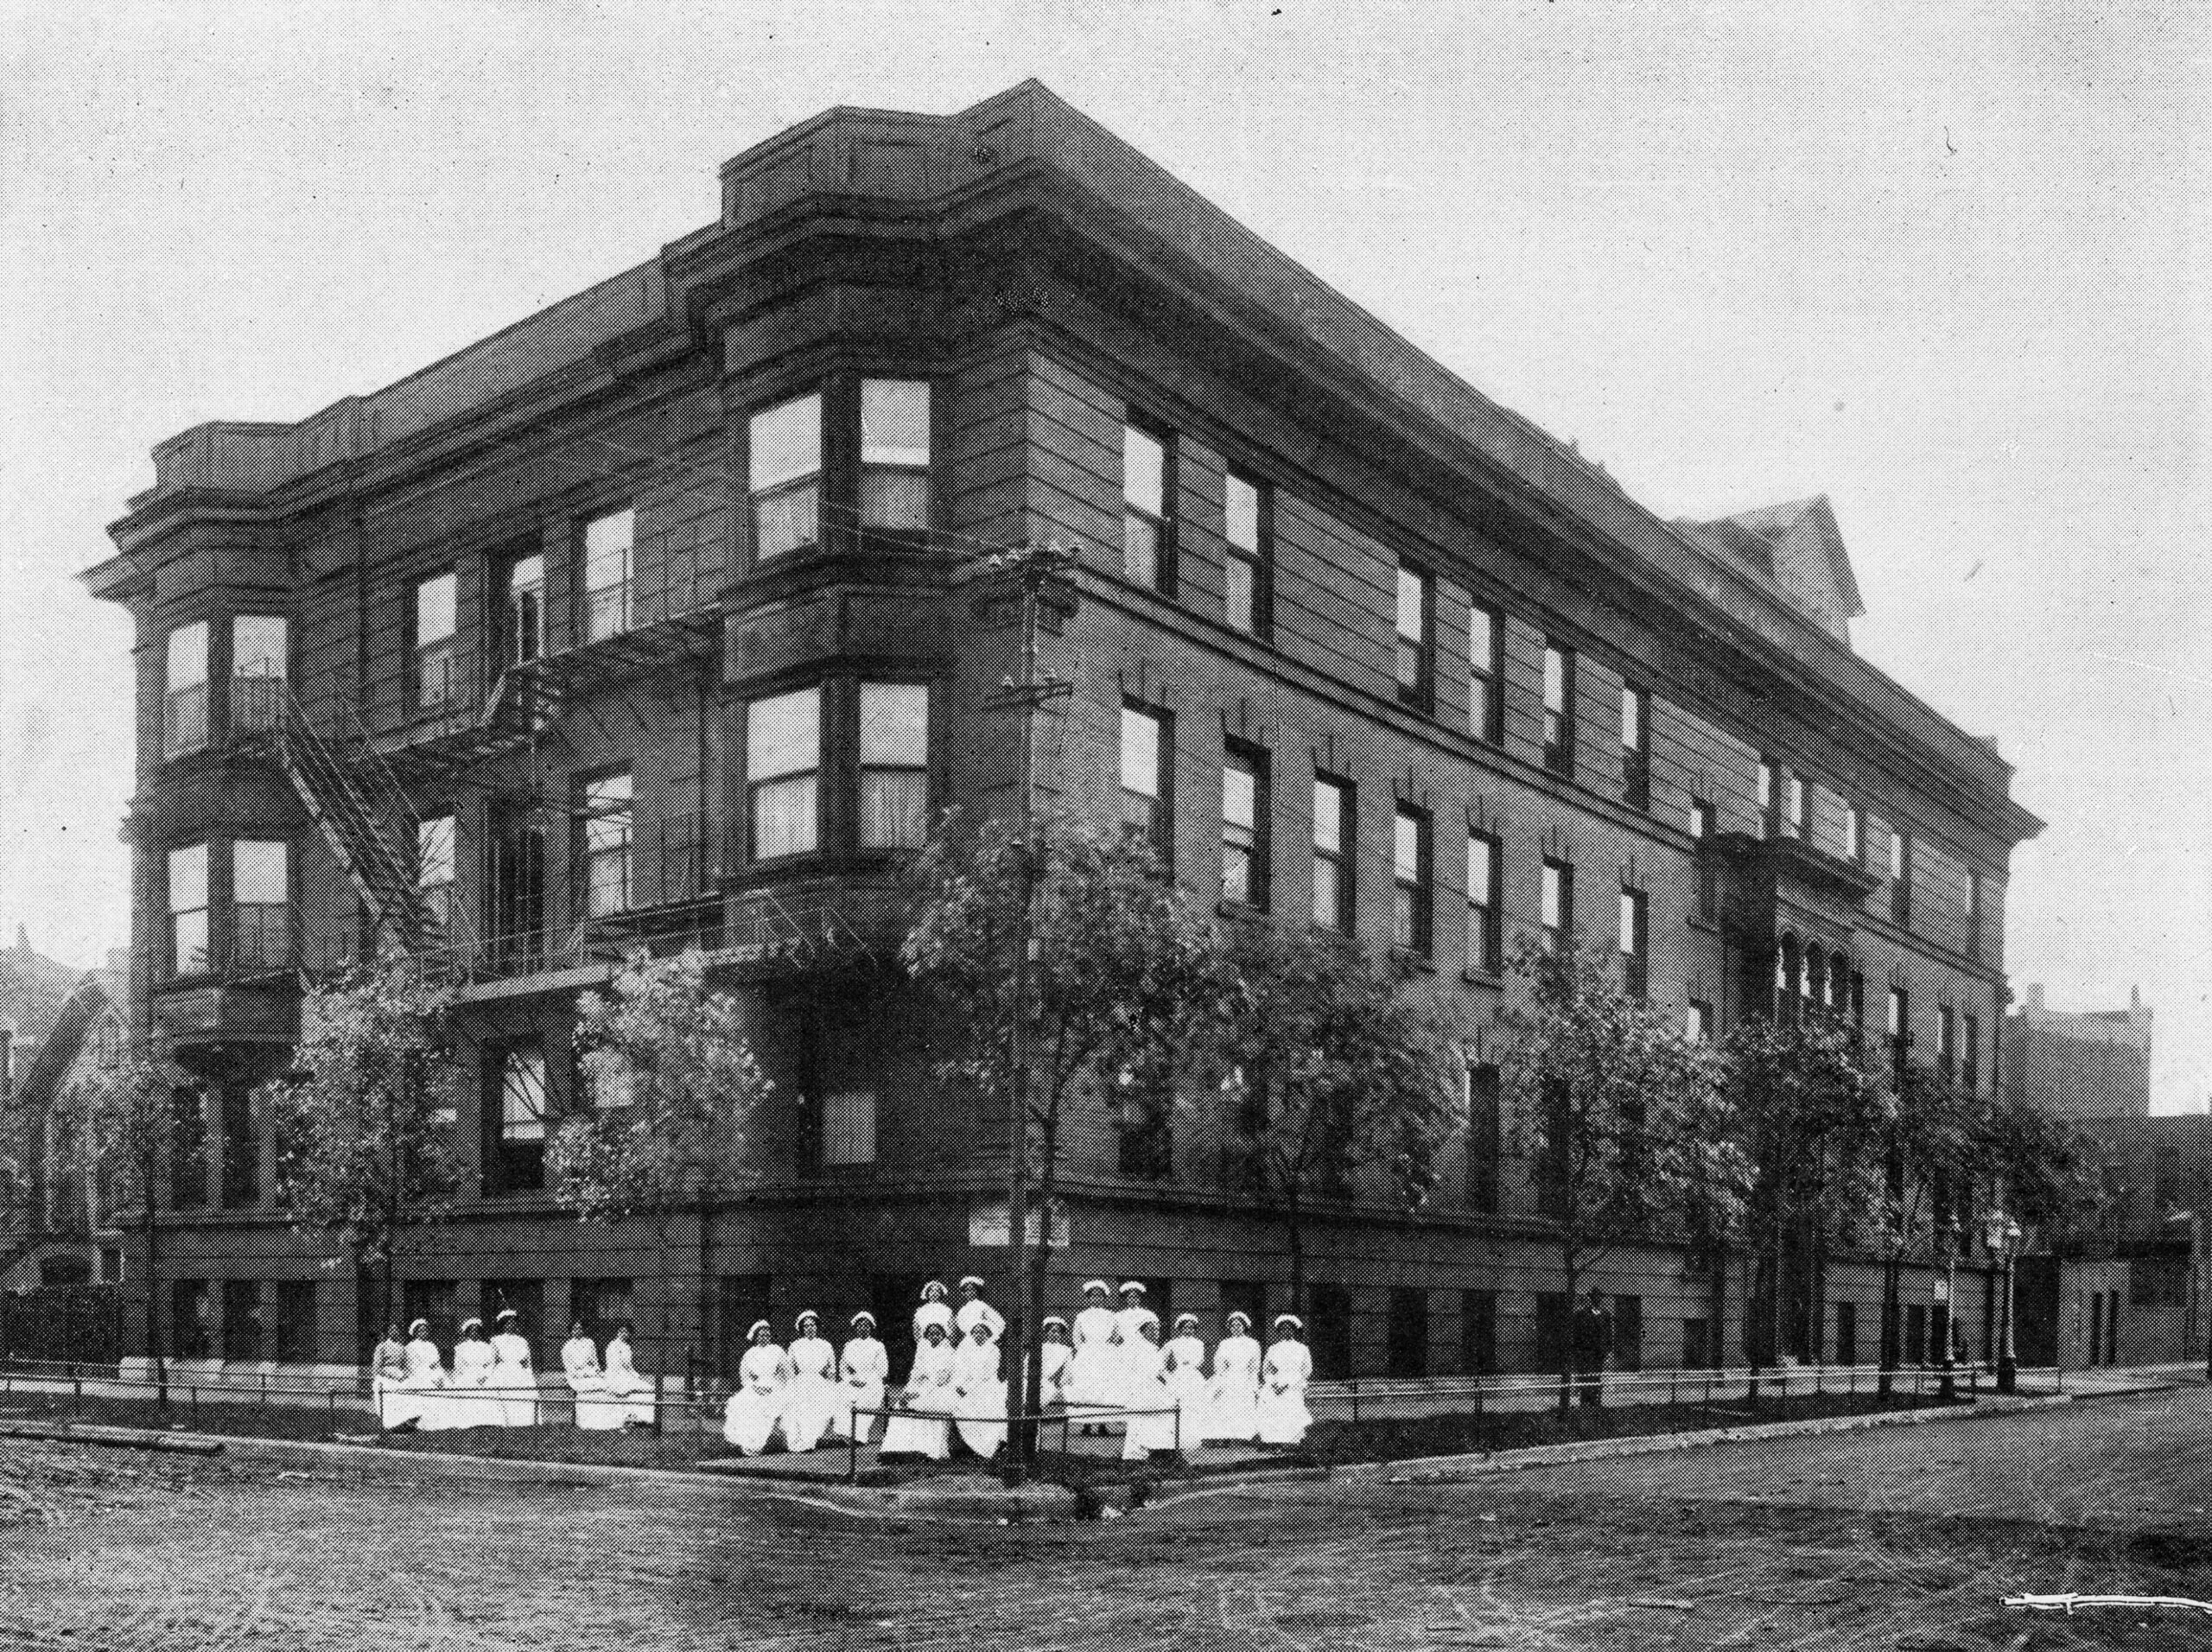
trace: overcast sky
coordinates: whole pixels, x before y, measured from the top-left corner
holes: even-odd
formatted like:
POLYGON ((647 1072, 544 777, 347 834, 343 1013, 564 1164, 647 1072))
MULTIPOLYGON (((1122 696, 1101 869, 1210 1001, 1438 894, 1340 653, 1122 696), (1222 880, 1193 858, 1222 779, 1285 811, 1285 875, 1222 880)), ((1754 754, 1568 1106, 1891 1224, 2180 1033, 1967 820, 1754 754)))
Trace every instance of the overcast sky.
POLYGON ((1871 613, 1855 629, 1860 651, 1973 732, 1995 736, 2048 832, 2014 857, 2007 965, 2063 1008, 2119 1006, 2137 982, 2158 1013, 2157 1102, 2179 1110, 2212 1092, 2212 596, 2208 384, 2212 308, 2212 39, 2203 8, 1829 5, 1779 22, 1763 6, 1224 3, 486 4, 27 5, 0 7, 0 933, 82 965, 128 942, 127 855, 115 836, 130 786, 129 626, 73 579, 110 551, 104 529, 151 480, 150 446, 202 419, 293 419, 388 382, 624 267, 715 217, 721 160, 836 103, 951 111, 1033 74, 1496 397, 1580 445, 1662 515, 1718 515, 1818 492, 1831 498, 1871 613))

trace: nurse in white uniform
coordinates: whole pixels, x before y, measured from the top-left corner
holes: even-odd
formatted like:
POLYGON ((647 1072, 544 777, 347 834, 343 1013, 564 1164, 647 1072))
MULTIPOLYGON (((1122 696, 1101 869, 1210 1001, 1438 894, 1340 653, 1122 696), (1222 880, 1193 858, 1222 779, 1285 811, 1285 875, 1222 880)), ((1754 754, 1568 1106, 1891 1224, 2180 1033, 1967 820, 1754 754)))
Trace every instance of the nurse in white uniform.
POLYGON ((1294 1315, 1285 1313, 1274 1321, 1278 1339, 1269 1346, 1262 1363, 1257 1408, 1258 1437, 1264 1445, 1294 1446, 1301 1442, 1313 1420, 1305 1402, 1305 1390, 1312 1375, 1312 1355, 1300 1337, 1303 1323, 1294 1315))
MULTIPOLYGON (((1108 1304, 1111 1290, 1104 1280, 1092 1279, 1084 1285, 1086 1306, 1077 1314, 1072 1329, 1072 1352, 1064 1385, 1064 1401, 1080 1417, 1093 1408, 1110 1408, 1118 1405, 1117 1363, 1120 1353, 1118 1320, 1108 1304)), ((1079 1431, 1085 1435, 1106 1433, 1103 1423, 1084 1420, 1079 1431)))
POLYGON ((1166 1351, 1159 1343, 1160 1330, 1156 1316, 1139 1322, 1139 1329, 1122 1354, 1126 1402, 1132 1414, 1127 1420, 1122 1459, 1142 1461, 1156 1452, 1169 1452, 1177 1448, 1178 1427, 1166 1380, 1166 1351))
POLYGON ((1065 1402, 1065 1385, 1074 1351, 1070 1344, 1068 1322, 1058 1315, 1046 1317, 1042 1323, 1044 1341, 1040 1350, 1042 1367, 1039 1396, 1039 1410, 1065 1402))
POLYGON ((1185 1445, 1194 1446, 1200 1442, 1208 1387, 1205 1369, 1206 1350, 1198 1334, 1198 1316, 1185 1312, 1176 1317, 1176 1336, 1165 1345, 1166 1383, 1170 1400, 1181 1414, 1180 1437, 1185 1445))
POLYGON ((1226 1334, 1214 1350, 1207 1407, 1201 1432, 1206 1442, 1250 1444, 1258 1435, 1257 1403, 1262 1349, 1250 1334, 1250 1319, 1242 1311, 1232 1311, 1225 1320, 1226 1334))
POLYGON ((829 1430, 834 1408, 838 1402, 837 1353, 831 1344, 819 1336, 819 1317, 811 1309, 801 1312, 795 1323, 796 1335, 786 1354, 787 1383, 780 1426, 787 1452, 811 1452, 829 1430))
POLYGON ((397 1325, 388 1325, 385 1338, 377 1347, 372 1357, 372 1389, 382 1427, 391 1430, 408 1430, 418 1426, 420 1413, 414 1401, 404 1392, 408 1370, 406 1346, 397 1325))
POLYGON ((865 1443, 874 1431, 877 1419, 868 1414, 882 1410, 889 1371, 887 1349, 876 1335, 874 1316, 865 1309, 852 1316, 852 1333, 841 1352, 839 1365, 840 1384, 829 1424, 832 1435, 849 1439, 856 1431, 859 1439, 865 1443))
POLYGON ((897 1409, 887 1427, 879 1456, 918 1455, 941 1461, 949 1456, 949 1423, 943 1420, 950 1408, 953 1356, 946 1343, 944 1325, 933 1322, 925 1328, 897 1409), (938 1414, 927 1417, 916 1413, 938 1414))
POLYGON ((580 1430, 600 1431, 617 1429, 624 1425, 624 1407, 607 1399, 605 1379, 597 1348, 582 1321, 572 1322, 571 1335, 562 1349, 564 1380, 572 1395, 575 1426, 580 1430))
POLYGON ((1115 1394, 1116 1406, 1125 1409, 1144 1408, 1160 1402, 1153 1386, 1160 1367, 1160 1330, 1157 1314, 1142 1304, 1146 1288, 1140 1281, 1130 1280, 1120 1286, 1122 1306, 1115 1315, 1116 1329, 1115 1394), (1141 1333, 1147 1323, 1154 1332, 1148 1344, 1141 1333))
POLYGON ((1001 1376, 1001 1357, 988 1320, 977 1319, 968 1341, 955 1351, 950 1384, 953 1409, 962 1442, 978 1457, 988 1459, 999 1451, 1007 1433, 1007 1386, 1001 1376))
POLYGON ((497 1420, 505 1427, 533 1426, 538 1420, 536 1378, 530 1343, 520 1332, 518 1312, 508 1308, 495 1315, 496 1331, 490 1343, 496 1359, 491 1386, 497 1391, 493 1407, 497 1420))
POLYGON ((933 1323, 941 1327, 949 1345, 956 1332, 953 1311, 947 1301, 945 1287, 940 1280, 931 1280, 922 1288, 921 1306, 915 1311, 912 1320, 912 1331, 917 1349, 923 1345, 926 1327, 933 1323))
POLYGON ((429 1432, 454 1426, 452 1409, 443 1399, 448 1382, 442 1355, 435 1344, 430 1340, 429 1321, 418 1318, 409 1326, 410 1340, 405 1350, 406 1374, 401 1387, 416 1412, 419 1431, 429 1432))
POLYGON ((611 1398, 620 1402, 623 1425, 653 1423, 655 1409, 652 1382, 636 1369, 631 1343, 632 1329, 626 1322, 618 1326, 606 1349, 606 1391, 611 1398))
POLYGON ((482 1319, 472 1317, 463 1320, 453 1361, 453 1381, 448 1397, 452 1411, 451 1426, 464 1428, 498 1424, 501 1420, 493 1397, 489 1391, 498 1357, 485 1337, 482 1319))
POLYGON ((768 1321, 757 1319, 747 1330, 749 1346, 741 1363, 738 1386, 726 1403, 723 1432, 726 1442, 745 1455, 760 1455, 775 1430, 785 1403, 787 1365, 785 1351, 773 1344, 768 1321))
POLYGON ((968 1340, 976 1324, 981 1321, 989 1324, 994 1344, 1002 1343, 1007 1323, 1000 1312, 984 1298, 985 1281, 973 1274, 963 1277, 958 1283, 962 1301, 954 1316, 954 1335, 956 1348, 968 1340))

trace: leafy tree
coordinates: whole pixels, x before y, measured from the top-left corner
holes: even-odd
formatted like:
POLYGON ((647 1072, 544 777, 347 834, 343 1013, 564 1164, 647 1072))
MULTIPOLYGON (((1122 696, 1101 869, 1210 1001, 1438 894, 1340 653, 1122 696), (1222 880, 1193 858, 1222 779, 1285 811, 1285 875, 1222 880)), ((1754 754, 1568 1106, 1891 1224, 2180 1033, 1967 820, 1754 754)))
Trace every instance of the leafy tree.
POLYGON ((588 992, 579 997, 575 1041, 594 1108, 564 1120, 551 1141, 547 1161, 555 1198, 584 1221, 611 1223, 642 1218, 656 1237, 661 1268, 657 1339, 664 1360, 668 1342, 675 1236, 684 1210, 696 1211, 699 1321, 702 1332, 709 1319, 709 1256, 712 1206, 754 1179, 745 1149, 746 1130, 773 1088, 754 1058, 747 1014, 735 997, 711 987, 704 958, 696 949, 657 959, 640 948, 632 951, 605 993, 588 992))
MULTIPOLYGON (((1726 1228, 1739 1220, 1751 1168, 1735 1136, 1722 1062, 1713 1047, 1686 1039, 1671 1018, 1623 990, 1614 965, 1575 948, 1551 952, 1523 942, 1509 966, 1527 993, 1500 1018, 1510 1040, 1501 1071, 1516 1149, 1535 1162, 1541 1212, 1553 1222, 1570 1315, 1584 1274, 1617 1243, 1682 1226, 1694 1206, 1726 1228)), ((1573 1355, 1571 1336, 1561 1336, 1560 1407, 1571 1402, 1573 1355)))
POLYGON ((2100 1144, 2077 1128, 2014 1096, 1998 1099, 1986 1115, 1986 1165, 1991 1198, 2025 1227, 2035 1228, 2051 1249, 2063 1251, 2080 1248, 2099 1231, 2108 1202, 2099 1169, 2100 1144))
POLYGON ((1949 1227, 1952 1241, 1974 1220, 1976 1191, 1992 1171, 1990 1117, 1986 1104, 1958 1088, 1945 1073, 1929 1064, 1902 1058, 1893 1061, 1888 1082, 1889 1101, 1880 1136, 1884 1191, 1874 1227, 1884 1262, 1880 1363, 1877 1391, 1885 1398, 1893 1391, 1894 1373, 1902 1358, 1901 1296, 1904 1263, 1911 1255, 1935 1254, 1936 1239, 1949 1227))
POLYGON ((1746 1213, 1759 1275, 1745 1312, 1746 1344, 1753 1369, 1775 1362, 1780 1350, 1783 1246, 1791 1229, 1824 1258, 1827 1243, 1872 1230, 1882 1216, 1881 1152, 1890 1102, 1854 1029, 1821 1015, 1807 1014, 1748 1020, 1732 1031, 1723 1046, 1740 1141, 1755 1173, 1746 1213))
MULTIPOLYGON (((901 952, 906 967, 963 1024, 960 1051, 938 1065, 937 1074, 1010 1111, 1016 1096, 1015 1029, 1022 1016, 1014 969, 1025 899, 1030 904, 1032 955, 1027 1036, 1031 1066, 1026 1102, 1028 1208, 1009 1217, 1034 1227, 1023 1327, 1032 1334, 1042 1320, 1058 1177, 1065 1125, 1079 1101, 1100 1104, 1132 1086, 1156 1093, 1195 1060, 1202 1040, 1220 1021, 1219 1004, 1228 984, 1212 927, 1166 877, 1150 846, 1133 829, 1051 815, 1039 816, 1032 842, 1025 845, 1013 823, 990 822, 967 831, 949 816, 917 865, 918 910, 901 952)), ((1037 1410, 1041 1361, 1027 1360, 1022 1412, 1037 1410)))
POLYGON ((133 1052, 113 1068, 79 1076, 67 1084, 59 1098, 60 1121, 82 1146, 90 1172, 104 1179, 111 1206, 120 1213, 136 1210, 145 1254, 144 1347, 160 1387, 157 1397, 166 1402, 166 1364, 160 1324, 160 1261, 156 1195, 174 1147, 182 1073, 156 1058, 143 1058, 133 1052))
POLYGON ((394 952, 305 994, 301 1009, 302 1036, 290 1069, 261 1090, 276 1127, 276 1200, 296 1233, 341 1248, 352 1264, 358 1305, 367 1304, 372 1275, 378 1285, 375 1312, 365 1325, 390 1324, 397 1306, 397 1277, 410 1236, 443 1222, 461 1182, 465 1165, 454 1137, 465 1079, 450 1040, 451 992, 427 977, 416 962, 394 952))
POLYGON ((1372 1166, 1386 1171, 1397 1203, 1409 1212, 1425 1206, 1435 1180, 1439 1150, 1466 1121, 1448 1026, 1432 998, 1416 989, 1408 971, 1387 972, 1356 947, 1303 926, 1266 926, 1242 931, 1230 944, 1227 961, 1238 985, 1227 1001, 1216 1057, 1224 1071, 1214 1133, 1222 1141, 1230 1177, 1282 1222, 1289 1254, 1293 1303, 1304 1312, 1306 1221, 1313 1198, 1342 1197, 1359 1172, 1372 1166))

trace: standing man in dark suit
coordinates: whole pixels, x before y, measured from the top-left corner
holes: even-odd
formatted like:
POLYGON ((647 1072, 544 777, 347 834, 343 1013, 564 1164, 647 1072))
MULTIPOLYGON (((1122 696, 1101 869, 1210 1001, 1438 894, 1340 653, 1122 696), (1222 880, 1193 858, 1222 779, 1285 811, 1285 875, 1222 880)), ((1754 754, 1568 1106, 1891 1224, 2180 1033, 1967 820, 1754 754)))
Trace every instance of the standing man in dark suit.
POLYGON ((1572 1344, 1575 1370, 1585 1380, 1579 1383, 1581 1402, 1587 1406, 1603 1406, 1602 1376, 1611 1350, 1612 1326, 1601 1290, 1591 1288, 1573 1315, 1572 1344))

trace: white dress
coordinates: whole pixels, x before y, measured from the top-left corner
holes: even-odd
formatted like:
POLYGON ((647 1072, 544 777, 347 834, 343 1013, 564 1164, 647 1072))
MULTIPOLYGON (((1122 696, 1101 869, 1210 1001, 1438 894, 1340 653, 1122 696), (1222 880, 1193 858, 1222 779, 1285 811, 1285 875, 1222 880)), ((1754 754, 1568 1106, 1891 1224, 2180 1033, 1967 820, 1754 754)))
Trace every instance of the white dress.
POLYGON ((1118 1365, 1121 1350, 1116 1344, 1119 1326, 1114 1312, 1103 1306, 1089 1306, 1077 1313, 1071 1332, 1071 1357, 1063 1386, 1065 1401, 1077 1413, 1093 1408, 1112 1408, 1119 1406, 1118 1365))
POLYGON ((565 1381, 574 1397, 574 1425, 580 1430, 599 1431, 618 1429, 623 1425, 626 1407, 607 1398, 606 1384, 596 1347, 588 1337, 574 1337, 563 1346, 563 1364, 565 1381))
POLYGON ((445 1398, 451 1413, 448 1426, 462 1428, 497 1425, 501 1419, 494 1398, 489 1392, 498 1357, 487 1341, 483 1339, 463 1337, 456 1345, 453 1361, 452 1381, 445 1398))
POLYGON ((1066 1343, 1046 1343, 1041 1350, 1042 1370, 1039 1395, 1039 1410, 1065 1402, 1066 1382, 1075 1350, 1066 1343))
POLYGON ((1170 1400, 1181 1412, 1180 1437, 1185 1446, 1196 1446, 1201 1440, 1209 1386, 1205 1370, 1205 1351, 1204 1342, 1195 1336, 1179 1336, 1165 1345, 1168 1371, 1165 1381, 1170 1400))
POLYGON ((977 1344, 970 1340, 954 1353, 951 1381, 952 1405, 961 1440, 980 1458, 989 1458, 1001 1448, 1007 1433, 1007 1386, 1001 1377, 1000 1352, 995 1344, 977 1344))
POLYGON ((627 1339, 619 1336, 611 1339, 606 1350, 606 1390, 610 1398, 622 1402, 618 1410, 624 1420, 651 1424, 654 1419, 653 1387, 650 1380, 637 1371, 631 1346, 627 1339))
POLYGON ((1156 1414, 1128 1417, 1122 1457, 1125 1460, 1143 1460, 1152 1452, 1174 1451, 1178 1441, 1177 1419, 1171 1407, 1165 1363, 1166 1350, 1139 1335, 1133 1351, 1124 1350, 1122 1362, 1125 1400, 1129 1410, 1156 1414))
POLYGON ((855 1426, 855 1408, 858 1409, 857 1434, 864 1442, 874 1431, 877 1419, 866 1414, 882 1410, 889 1372, 887 1351, 878 1337, 855 1336, 845 1344, 840 1360, 840 1382, 828 1424, 832 1436, 849 1439, 855 1426))
POLYGON ((1313 1420, 1303 1397, 1312 1370, 1311 1354, 1305 1343, 1284 1338, 1270 1345, 1263 1361, 1256 1413, 1259 1439, 1268 1444, 1294 1445, 1301 1442, 1313 1420))
POLYGON ((515 1331, 504 1331, 492 1337, 490 1344, 497 1361, 491 1384, 498 1392, 494 1407, 498 1421, 505 1427, 531 1427, 539 1420, 535 1374, 529 1340, 515 1331))
POLYGON ((924 1302, 913 1313, 912 1326, 915 1346, 918 1349, 926 1344, 925 1331, 930 1325, 935 1324, 944 1330, 949 1349, 956 1334, 953 1309, 942 1300, 924 1302))
POLYGON ((940 1418, 950 1410, 953 1354, 944 1344, 925 1343, 917 1350, 913 1367, 903 1393, 912 1410, 939 1414, 938 1418, 921 1417, 904 1409, 893 1414, 887 1427, 879 1455, 916 1454, 940 1460, 949 1456, 949 1424, 940 1418))
POLYGON ((406 1350, 407 1374, 401 1386, 416 1412, 418 1429, 426 1433, 455 1426, 452 1409, 443 1400, 448 1382, 441 1353, 435 1344, 426 1338, 415 1338, 408 1344, 406 1350))
POLYGON ((953 1324, 959 1340, 957 1346, 965 1347, 972 1338, 972 1329, 979 1320, 991 1326, 993 1346, 1000 1345, 1004 1338, 1006 1325, 1004 1318, 996 1308, 986 1300, 979 1299, 962 1304, 955 1312, 953 1324))
POLYGON ((1258 1374, 1262 1353, 1258 1342, 1249 1335, 1238 1334, 1224 1338, 1215 1348, 1212 1380, 1209 1387, 1206 1409, 1200 1428, 1206 1441, 1250 1443, 1258 1437, 1258 1374))
POLYGON ((828 1432, 838 1399, 836 1350, 819 1336, 796 1338, 787 1351, 787 1383, 780 1426, 787 1452, 804 1452, 812 1450, 828 1432))
POLYGON ((787 1357, 784 1350, 772 1344, 748 1347, 741 1363, 738 1386, 726 1403, 723 1432, 725 1441, 742 1453, 754 1456, 762 1452, 783 1412, 786 1395, 787 1357))
POLYGON ((1158 1325, 1157 1315, 1146 1307, 1139 1306, 1118 1310, 1116 1318, 1119 1344, 1115 1351, 1115 1405, 1124 1409, 1148 1408, 1164 1402, 1154 1390, 1155 1374, 1163 1351, 1160 1344, 1147 1341, 1141 1328, 1147 1324, 1158 1325))
POLYGON ((381 1426, 389 1429, 420 1420, 420 1407, 405 1390, 407 1370, 405 1345, 389 1341, 380 1344, 372 1357, 372 1388, 381 1426))

